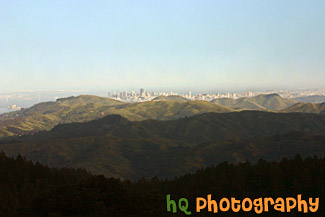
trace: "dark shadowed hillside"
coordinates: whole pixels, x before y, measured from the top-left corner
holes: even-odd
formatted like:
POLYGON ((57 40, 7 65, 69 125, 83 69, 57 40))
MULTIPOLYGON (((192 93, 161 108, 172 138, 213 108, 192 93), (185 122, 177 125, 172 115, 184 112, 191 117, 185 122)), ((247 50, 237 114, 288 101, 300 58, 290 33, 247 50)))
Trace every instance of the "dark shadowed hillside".
POLYGON ((225 160, 233 162, 239 162, 247 159, 256 160, 261 157, 272 160, 281 158, 283 156, 291 156, 299 153, 304 156, 317 154, 324 155, 325 115, 297 113, 276 113, 252 111, 244 111, 223 114, 213 113, 207 113, 188 118, 168 121, 147 120, 136 122, 131 122, 120 116, 108 116, 104 118, 84 123, 73 123, 56 126, 53 130, 40 132, 32 136, 25 136, 9 138, 1 141, 0 148, 4 150, 8 155, 13 156, 21 153, 29 159, 50 165, 62 167, 67 166, 86 168, 93 173, 125 178, 131 178, 148 177, 154 175, 162 177, 171 177, 193 171, 205 166, 218 163, 225 160))
POLYGON ((325 115, 298 113, 278 113, 254 111, 241 111, 243 112, 219 113, 207 113, 187 118, 165 121, 152 120, 136 121, 129 121, 124 117, 117 115, 110 115, 100 119, 82 123, 78 123, 62 124, 55 127, 50 131, 42 131, 31 136, 15 137, 24 140, 47 139, 96 136, 101 135, 106 135, 118 138, 162 138, 182 140, 197 144, 213 141, 223 141, 235 138, 249 138, 263 136, 271 136, 277 134, 282 134, 294 131, 302 131, 314 134, 325 134, 325 115))

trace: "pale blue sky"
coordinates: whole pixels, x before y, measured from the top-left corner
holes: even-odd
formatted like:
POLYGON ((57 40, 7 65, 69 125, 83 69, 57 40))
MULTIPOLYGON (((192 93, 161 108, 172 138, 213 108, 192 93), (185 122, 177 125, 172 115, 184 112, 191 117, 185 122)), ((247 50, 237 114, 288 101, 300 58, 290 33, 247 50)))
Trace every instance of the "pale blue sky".
POLYGON ((223 90, 297 88, 325 88, 325 0, 302 0, 233 0, 194 1, 188 0, 109 1, 105 0, 28 0, 0 0, 0 91, 23 89, 53 90, 60 89, 94 89, 107 90, 133 88, 187 90, 213 91, 223 90))

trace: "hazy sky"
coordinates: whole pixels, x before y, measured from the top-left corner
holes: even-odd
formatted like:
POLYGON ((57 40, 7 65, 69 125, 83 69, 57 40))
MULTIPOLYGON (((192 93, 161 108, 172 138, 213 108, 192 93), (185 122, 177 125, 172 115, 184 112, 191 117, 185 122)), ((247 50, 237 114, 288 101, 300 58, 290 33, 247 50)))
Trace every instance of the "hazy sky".
POLYGON ((325 88, 325 0, 302 0, 235 0, 213 0, 209 1, 199 0, 167 0, 129 1, 117 0, 111 1, 87 0, 0 0, 0 91, 23 89, 53 90, 60 89, 96 89, 107 90, 133 88, 188 90, 222 90, 296 88, 325 88))

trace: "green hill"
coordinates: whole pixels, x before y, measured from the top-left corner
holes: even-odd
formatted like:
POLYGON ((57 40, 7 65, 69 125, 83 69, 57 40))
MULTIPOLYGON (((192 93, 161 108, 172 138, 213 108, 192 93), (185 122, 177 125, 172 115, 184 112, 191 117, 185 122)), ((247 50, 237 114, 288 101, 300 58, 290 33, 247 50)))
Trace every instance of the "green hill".
POLYGON ((230 112, 232 109, 217 105, 204 101, 155 101, 139 103, 124 103, 109 98, 84 95, 80 95, 82 96, 59 99, 55 102, 48 102, 35 105, 30 108, 15 112, 0 115, 0 137, 9 136, 44 130, 48 130, 60 123, 82 122, 97 119, 112 114, 118 114, 131 120, 157 119, 162 120, 175 119, 208 112, 230 112))
POLYGON ((81 96, 59 99, 55 102, 46 102, 37 104, 27 109, 23 109, 19 111, 4 114, 0 115, 0 137, 13 135, 28 132, 42 130, 48 130, 60 123, 81 122, 91 120, 105 116, 103 112, 102 113, 103 108, 108 108, 112 106, 122 105, 123 103, 118 101, 103 97, 84 95, 81 96))
MULTIPOLYGON (((217 99, 212 103, 205 101, 188 101, 187 99, 177 96, 161 97, 153 101, 138 103, 125 103, 118 101, 109 98, 85 95, 60 99, 55 102, 48 102, 35 105, 30 108, 18 111, 0 115, 0 138, 3 137, 36 132, 42 130, 49 130, 61 123, 67 123, 91 121, 108 115, 117 114, 122 116, 131 121, 136 121, 148 119, 161 120, 172 120, 204 113, 212 112, 219 113, 227 113, 236 110, 277 110, 287 112, 308 112, 312 109, 296 109, 280 110, 296 102, 290 99, 285 99, 275 94, 269 95, 261 95, 252 98, 230 99, 217 99)), ((315 110, 314 113, 321 113, 324 109, 320 105, 319 111, 315 110)))
POLYGON ((239 162, 246 159, 254 161, 261 157, 271 160, 300 153, 304 156, 318 154, 324 154, 325 130, 325 115, 297 113, 276 113, 252 111, 244 111, 220 114, 210 113, 202 114, 187 118, 166 121, 148 120, 131 122, 120 116, 115 115, 83 123, 63 124, 55 127, 50 131, 39 132, 34 135, 24 136, 2 139, 0 146, 8 155, 13 156, 21 153, 29 159, 52 166, 65 167, 82 167, 96 174, 125 178, 151 177, 155 175, 162 177, 172 177, 194 171, 205 166, 218 163, 225 160, 232 162, 239 162))
POLYGON ((300 102, 302 103, 298 103, 290 107, 283 110, 281 111, 288 112, 295 112, 312 113, 321 114, 325 114, 325 103, 321 103, 317 104, 313 103, 304 103, 300 102))
POLYGON ((234 109, 242 109, 261 110, 275 110, 273 111, 284 109, 296 103, 297 103, 297 101, 290 99, 280 97, 278 94, 274 94, 264 95, 262 94, 255 97, 245 97, 237 99, 223 98, 218 98, 211 101, 211 102, 216 104, 230 107, 234 109))

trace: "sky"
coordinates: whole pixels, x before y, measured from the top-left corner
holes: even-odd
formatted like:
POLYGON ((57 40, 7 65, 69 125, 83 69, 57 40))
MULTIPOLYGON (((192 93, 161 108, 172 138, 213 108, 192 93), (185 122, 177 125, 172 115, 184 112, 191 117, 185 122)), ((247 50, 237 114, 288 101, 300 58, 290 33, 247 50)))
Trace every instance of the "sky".
POLYGON ((291 89, 310 88, 325 88, 325 1, 321 0, 223 0, 150 0, 146 1, 72 0, 0 0, 0 91, 25 90, 55 90, 66 89, 111 90, 137 89, 142 88, 154 90, 200 90, 198 91, 291 89))

